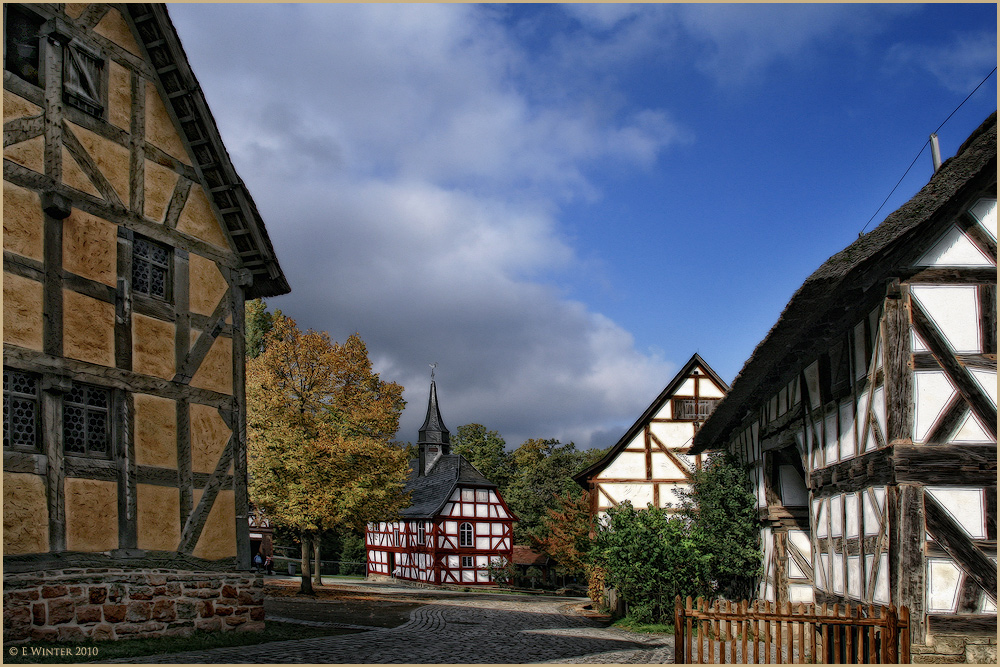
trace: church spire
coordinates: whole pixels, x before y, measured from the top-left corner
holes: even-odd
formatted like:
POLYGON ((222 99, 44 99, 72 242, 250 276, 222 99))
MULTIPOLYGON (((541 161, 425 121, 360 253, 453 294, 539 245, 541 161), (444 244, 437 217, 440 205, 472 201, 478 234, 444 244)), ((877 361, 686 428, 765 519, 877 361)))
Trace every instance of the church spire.
POLYGON ((427 411, 425 420, 418 432, 419 464, 419 474, 424 475, 434 464, 441 455, 446 455, 450 453, 450 433, 444 423, 439 409, 434 375, 434 371, 437 364, 431 364, 431 380, 427 411))

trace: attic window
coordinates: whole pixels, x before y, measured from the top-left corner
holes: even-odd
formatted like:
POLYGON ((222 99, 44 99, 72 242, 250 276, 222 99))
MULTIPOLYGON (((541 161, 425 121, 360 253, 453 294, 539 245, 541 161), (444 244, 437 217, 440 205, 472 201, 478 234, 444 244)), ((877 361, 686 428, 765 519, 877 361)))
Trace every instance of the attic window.
POLYGON ((426 541, 426 531, 424 522, 418 522, 417 527, 417 545, 425 545, 426 541))
POLYGON ((705 421, 709 416, 721 399, 674 398, 672 402, 673 404, 673 419, 678 420, 705 421))
POLYGON ((42 18, 19 6, 5 4, 5 49, 4 68, 20 78, 36 86, 40 85, 39 73, 40 65, 40 40, 39 33, 43 22, 42 18))
POLYGON ((103 78, 104 60, 97 52, 74 39, 66 46, 63 79, 65 102, 91 115, 100 117, 104 111, 103 78))

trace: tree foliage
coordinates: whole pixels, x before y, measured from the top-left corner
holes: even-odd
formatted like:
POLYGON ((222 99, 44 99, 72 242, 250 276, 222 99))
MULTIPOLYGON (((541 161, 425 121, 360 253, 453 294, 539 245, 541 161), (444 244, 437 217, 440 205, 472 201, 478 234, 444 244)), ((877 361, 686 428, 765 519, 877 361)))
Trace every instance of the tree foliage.
POLYGON ((616 590, 627 605, 629 617, 643 623, 657 623, 672 618, 675 596, 706 594, 710 588, 709 557, 702 552, 693 536, 690 524, 684 518, 668 513, 666 509, 650 507, 638 511, 628 501, 609 509, 606 520, 599 523, 593 542, 592 561, 603 571, 605 583, 616 590))
POLYGON ((276 317, 282 317, 279 309, 273 314, 267 310, 266 302, 261 299, 254 299, 245 303, 245 352, 247 360, 257 358, 264 349, 266 339, 276 317))
POLYGON ((506 442, 496 430, 488 431, 485 426, 477 423, 470 423, 459 427, 451 439, 452 451, 463 456, 488 479, 502 489, 506 488, 513 474, 511 455, 505 450, 506 442))
POLYGON ((713 593, 729 599, 738 600, 752 598, 754 582, 760 573, 762 557, 759 542, 759 527, 757 516, 756 500, 752 492, 747 471, 731 455, 718 453, 710 456, 700 470, 694 473, 691 489, 683 494, 682 509, 692 526, 692 535, 702 552, 708 555, 713 582, 713 593))
POLYGON ((249 486, 252 501, 268 513, 274 523, 299 530, 303 537, 303 553, 309 553, 307 544, 315 531, 344 527, 359 529, 367 522, 392 516, 409 502, 402 492, 408 468, 405 451, 388 443, 396 432, 403 405, 401 385, 384 381, 373 371, 364 342, 355 333, 342 344, 331 341, 327 332, 300 331, 293 320, 276 313, 258 356, 247 363, 247 425, 249 486))
POLYGON ((572 576, 579 576, 587 573, 589 569, 591 542, 590 535, 595 526, 595 520, 590 511, 589 497, 586 491, 578 488, 576 492, 568 492, 555 498, 555 506, 546 510, 546 516, 539 529, 539 535, 535 536, 535 546, 542 552, 553 558, 572 576))

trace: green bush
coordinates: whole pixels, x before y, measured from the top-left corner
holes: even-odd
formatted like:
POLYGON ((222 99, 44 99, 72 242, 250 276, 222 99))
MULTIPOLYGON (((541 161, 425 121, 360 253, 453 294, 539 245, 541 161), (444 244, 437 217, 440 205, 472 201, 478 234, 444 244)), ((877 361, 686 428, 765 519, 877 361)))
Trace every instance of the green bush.
POLYGON ((365 574, 365 563, 366 551, 363 537, 353 533, 348 533, 343 538, 343 545, 340 554, 340 561, 339 575, 354 575, 365 574))
POLYGON ((606 520, 599 524, 593 544, 593 563, 605 570, 605 583, 616 590, 627 606, 629 616, 638 622, 655 623, 672 620, 675 596, 700 595, 710 591, 710 558, 699 549, 689 522, 660 508, 637 510, 626 502, 609 510, 606 520))

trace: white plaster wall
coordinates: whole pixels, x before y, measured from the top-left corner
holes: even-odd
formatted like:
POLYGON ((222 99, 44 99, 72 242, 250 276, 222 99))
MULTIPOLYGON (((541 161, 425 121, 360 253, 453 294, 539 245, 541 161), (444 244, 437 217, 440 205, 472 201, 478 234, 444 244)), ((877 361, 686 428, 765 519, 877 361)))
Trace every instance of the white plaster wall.
POLYGON ((928 558, 927 563, 927 602, 928 612, 933 613, 937 612, 952 613, 955 609, 959 584, 961 580, 961 574, 959 569, 950 559, 938 558, 928 558))
POLYGON ((621 503, 627 500, 637 509, 645 508, 648 504, 652 503, 652 484, 638 483, 624 484, 626 483, 603 483, 601 486, 610 497, 617 503, 621 503))
POLYGON ((693 422, 652 422, 650 425, 650 430, 660 441, 665 446, 669 448, 688 447, 694 435, 694 429, 693 422))
POLYGON ((920 442, 924 441, 937 418, 956 392, 944 372, 936 371, 922 371, 914 373, 914 389, 916 396, 914 412, 914 440, 920 442))
POLYGON ((645 454, 641 452, 634 452, 622 451, 618 455, 597 477, 597 479, 645 479, 645 454))
POLYGON ((973 539, 986 539, 986 519, 984 490, 972 488, 938 487, 926 487, 925 491, 938 501, 973 539))
POLYGON ((994 265, 989 258, 979 250, 959 228, 953 225, 942 236, 922 257, 915 262, 915 266, 962 267, 989 267, 994 265))
POLYGON ((911 290, 912 296, 917 299, 945 337, 954 352, 981 352, 979 336, 978 294, 975 286, 912 285, 911 290))
POLYGON ((980 222, 980 223, 991 235, 995 240, 997 237, 997 226, 996 199, 988 199, 984 198, 979 200, 970 210, 970 214, 980 222))
POLYGON ((678 467, 665 453, 654 450, 651 455, 652 471, 653 478, 660 479, 685 479, 685 471, 678 467))
POLYGON ((724 396, 723 392, 709 379, 705 378, 699 378, 699 394, 701 398, 723 398, 724 396))

